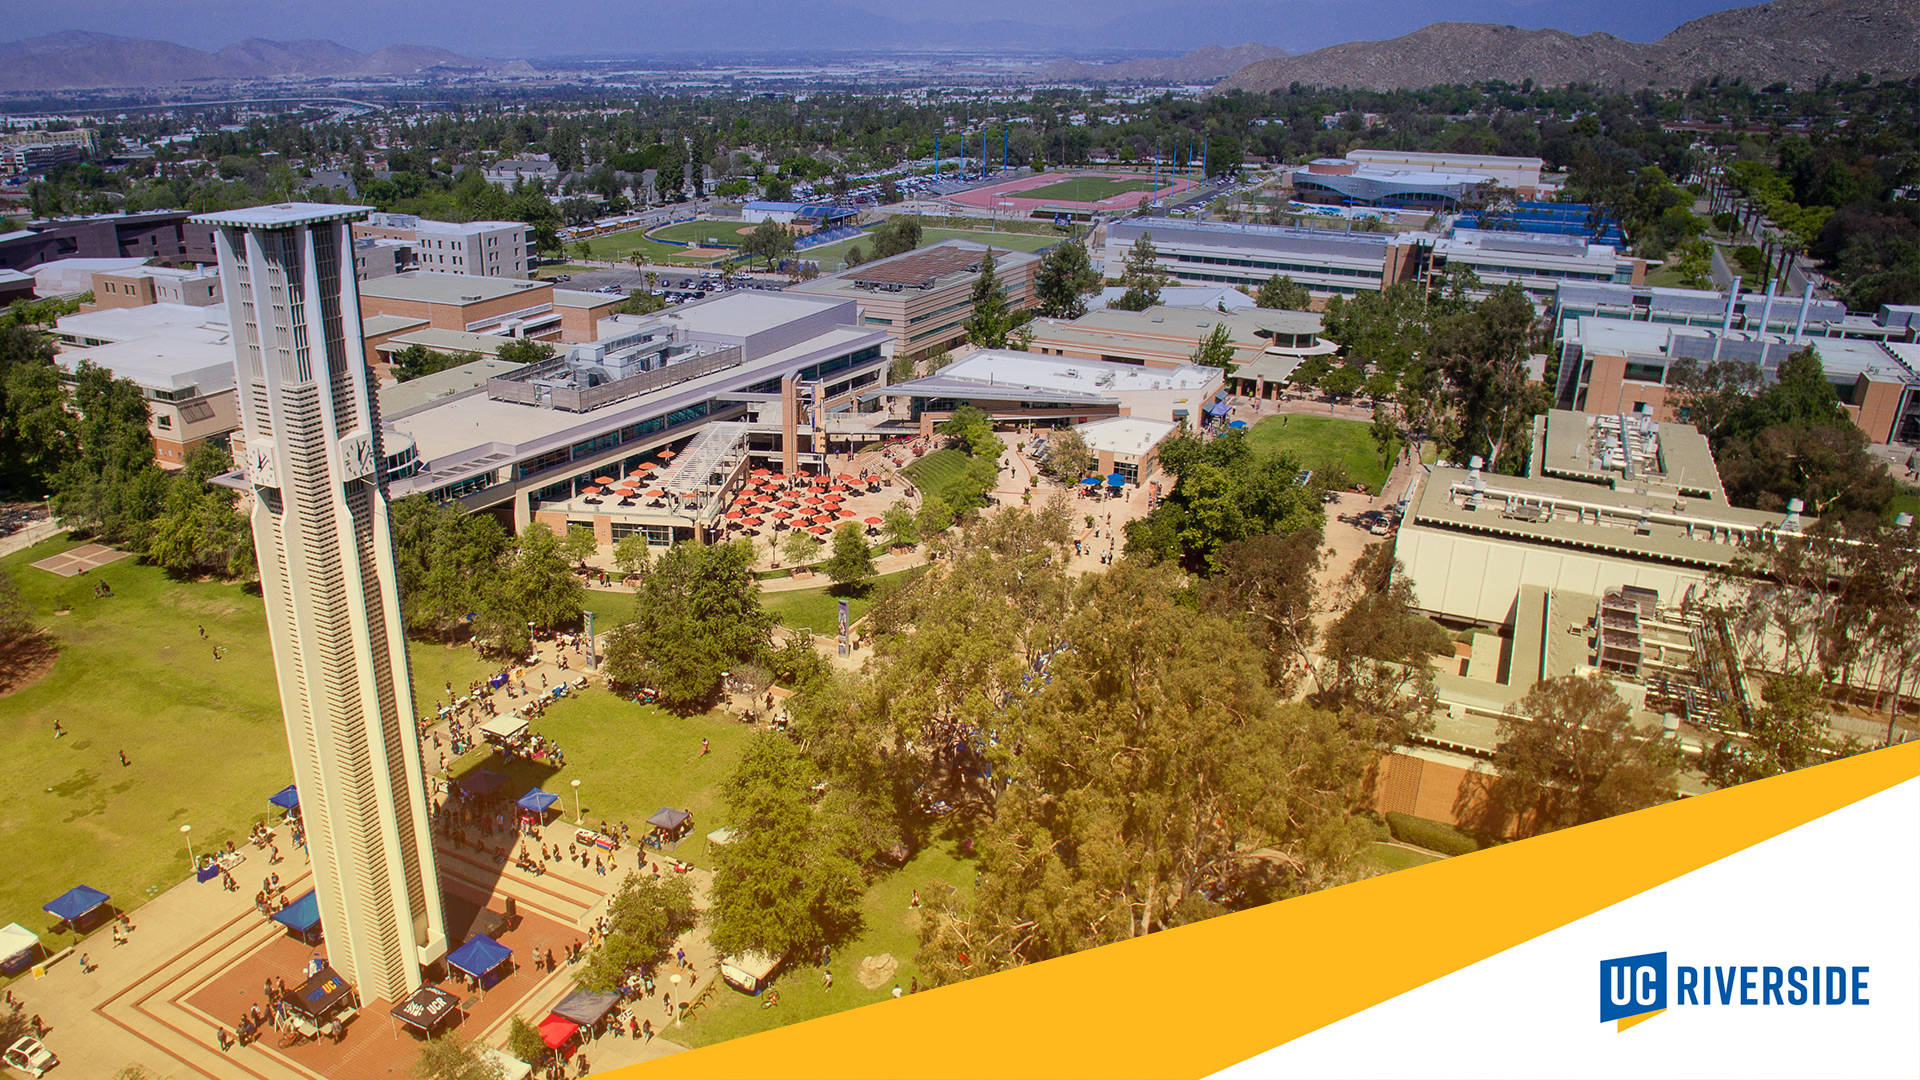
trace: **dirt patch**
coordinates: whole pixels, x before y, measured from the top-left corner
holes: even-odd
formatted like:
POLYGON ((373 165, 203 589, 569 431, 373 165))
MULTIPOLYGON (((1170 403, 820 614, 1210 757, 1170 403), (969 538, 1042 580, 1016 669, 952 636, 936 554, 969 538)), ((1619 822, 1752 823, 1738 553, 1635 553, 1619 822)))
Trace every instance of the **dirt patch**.
POLYGON ((0 649, 0 698, 38 682, 50 670, 59 654, 58 645, 47 634, 35 634, 0 649))
POLYGON ((877 956, 869 956, 862 959, 856 969, 855 978, 864 987, 870 990, 875 989, 892 981, 898 968, 898 961, 889 954, 884 953, 877 956))

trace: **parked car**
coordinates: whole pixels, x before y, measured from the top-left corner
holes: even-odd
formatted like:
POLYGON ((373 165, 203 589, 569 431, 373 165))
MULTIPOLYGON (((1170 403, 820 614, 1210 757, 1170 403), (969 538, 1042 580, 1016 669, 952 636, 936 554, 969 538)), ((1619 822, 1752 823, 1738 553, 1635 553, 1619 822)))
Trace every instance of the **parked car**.
POLYGON ((23 1036, 12 1044, 0 1058, 7 1067, 19 1070, 35 1078, 44 1077, 47 1072, 58 1064, 58 1058, 38 1040, 30 1036, 23 1036))

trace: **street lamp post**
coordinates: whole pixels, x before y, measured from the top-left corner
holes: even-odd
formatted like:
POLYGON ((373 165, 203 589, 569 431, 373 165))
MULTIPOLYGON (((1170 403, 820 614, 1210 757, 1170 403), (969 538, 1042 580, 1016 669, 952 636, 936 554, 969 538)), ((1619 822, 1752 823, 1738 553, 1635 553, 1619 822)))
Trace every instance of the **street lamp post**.
POLYGON ((190 871, 197 870, 197 860, 195 856, 191 841, 190 832, 191 828, 191 824, 183 824, 180 828, 181 833, 185 839, 189 850, 190 862, 190 871))
POLYGON ((584 822, 579 799, 579 789, 582 783, 578 778, 571 781, 576 804, 576 826, 583 826, 584 822))

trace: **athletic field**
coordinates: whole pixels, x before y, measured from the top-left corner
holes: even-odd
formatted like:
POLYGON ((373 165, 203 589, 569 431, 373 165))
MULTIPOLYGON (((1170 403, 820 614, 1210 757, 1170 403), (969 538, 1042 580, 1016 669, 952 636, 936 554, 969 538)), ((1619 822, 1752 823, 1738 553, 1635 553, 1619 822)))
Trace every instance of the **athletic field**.
POLYGON ((1060 203, 1094 203, 1115 196, 1131 192, 1152 190, 1154 186, 1152 178, 1133 178, 1098 176, 1077 176, 1036 188, 1025 189, 1019 192, 1022 197, 1060 203))

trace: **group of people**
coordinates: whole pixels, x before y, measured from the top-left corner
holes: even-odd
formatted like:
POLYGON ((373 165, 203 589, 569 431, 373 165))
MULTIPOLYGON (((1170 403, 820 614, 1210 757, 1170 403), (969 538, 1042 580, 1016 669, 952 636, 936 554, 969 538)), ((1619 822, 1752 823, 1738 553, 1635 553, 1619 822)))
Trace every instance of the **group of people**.
MULTIPOLYGON (((9 1012, 16 1017, 25 1012, 25 1004, 23 999, 15 995, 10 988, 4 992, 4 1003, 9 1012)), ((40 1015, 35 1012, 26 1022, 27 1029, 34 1038, 43 1038, 47 1030, 40 1015)))

